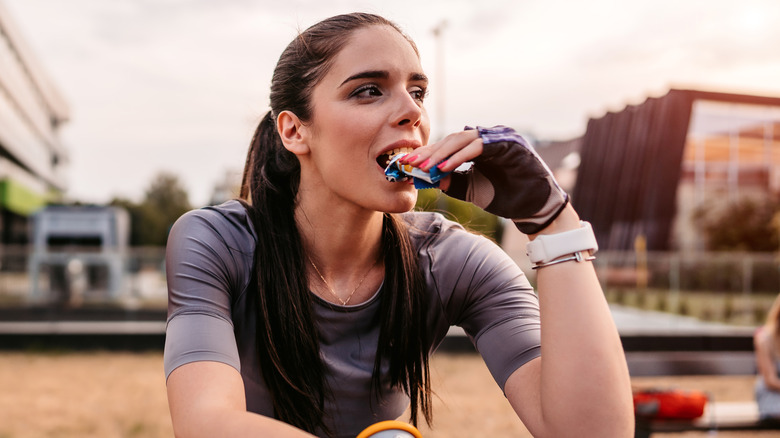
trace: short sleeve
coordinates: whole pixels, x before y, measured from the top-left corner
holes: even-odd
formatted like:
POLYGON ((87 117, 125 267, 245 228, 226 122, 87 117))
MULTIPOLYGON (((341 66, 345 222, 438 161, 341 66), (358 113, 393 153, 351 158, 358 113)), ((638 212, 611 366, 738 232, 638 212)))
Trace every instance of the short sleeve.
POLYGON ((252 256, 246 242, 253 239, 248 227, 216 209, 202 209, 188 212, 175 223, 169 235, 166 253, 166 271, 168 286, 168 316, 164 357, 166 379, 174 369, 187 363, 198 361, 215 361, 225 363, 240 371, 240 363, 231 315, 233 298, 244 291, 248 282, 252 256))
POLYGON ((462 327, 471 338, 495 380, 502 389, 510 375, 521 366, 541 354, 540 319, 538 299, 525 274, 503 250, 488 239, 468 232, 456 226, 449 225, 445 223, 442 230, 426 250, 429 275, 442 301, 442 305, 450 324, 462 327))

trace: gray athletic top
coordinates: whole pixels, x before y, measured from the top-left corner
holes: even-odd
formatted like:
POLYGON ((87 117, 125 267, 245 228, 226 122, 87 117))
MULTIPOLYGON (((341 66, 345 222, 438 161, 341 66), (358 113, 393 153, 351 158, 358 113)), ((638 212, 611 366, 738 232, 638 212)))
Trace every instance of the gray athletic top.
MULTIPOLYGON (((224 204, 189 212, 176 222, 169 235, 166 261, 169 295, 167 332, 164 358, 166 378, 177 367, 195 361, 216 361, 230 365, 240 372, 244 382, 248 411, 274 417, 272 403, 260 371, 255 344, 256 313, 254 305, 256 286, 252 279, 255 233, 243 205, 235 200, 224 204)), ((540 330, 538 300, 522 271, 500 248, 486 238, 467 232, 459 225, 435 213, 407 213, 402 216, 408 224, 413 244, 418 250, 420 266, 428 287, 428 327, 431 344, 429 350, 432 354, 453 325, 462 327, 469 336, 502 390, 508 377, 523 364, 540 355, 540 330)), ((374 297, 359 305, 341 306, 327 302, 314 295, 314 309, 322 341, 321 352, 334 398, 326 400, 327 423, 337 437, 353 437, 373 422, 398 418, 410 402, 401 389, 386 387, 378 403, 369 391, 379 330, 377 317, 381 288, 374 297)))

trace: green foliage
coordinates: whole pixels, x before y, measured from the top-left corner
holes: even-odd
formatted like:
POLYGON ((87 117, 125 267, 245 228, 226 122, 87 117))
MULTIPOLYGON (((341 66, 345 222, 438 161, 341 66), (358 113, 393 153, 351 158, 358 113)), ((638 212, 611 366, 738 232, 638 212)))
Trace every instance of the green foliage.
POLYGON ((721 251, 777 251, 779 243, 778 236, 780 204, 777 199, 760 200, 745 198, 728 204, 724 207, 716 207, 715 203, 704 204, 694 211, 693 222, 705 234, 708 250, 721 251))
POLYGON ((417 204, 415 209, 422 211, 432 211, 441 213, 447 218, 458 222, 463 225, 468 229, 486 236, 497 242, 500 242, 502 229, 501 224, 501 220, 496 216, 486 212, 470 203, 458 200, 447 196, 438 190, 426 189, 428 190, 419 190, 417 204))
POLYGON ((126 199, 116 198, 112 200, 111 205, 125 208, 129 212, 131 224, 130 241, 131 246, 164 246, 171 226, 182 214, 192 209, 187 193, 176 176, 162 171, 152 181, 146 191, 144 200, 139 204, 126 199))

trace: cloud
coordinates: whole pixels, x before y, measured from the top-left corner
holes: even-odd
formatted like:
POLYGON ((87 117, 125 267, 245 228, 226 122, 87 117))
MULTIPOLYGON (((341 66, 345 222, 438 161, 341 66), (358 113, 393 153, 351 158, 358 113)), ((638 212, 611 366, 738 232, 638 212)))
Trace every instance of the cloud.
POLYGON ((648 1, 622 2, 603 0, 576 2, 562 0, 492 1, 461 0, 428 2, 398 0, 393 3, 363 0, 316 1, 196 0, 138 0, 121 2, 98 0, 4 0, 33 49, 70 103, 74 115, 63 133, 72 153, 72 195, 106 200, 113 194, 141 194, 152 172, 166 167, 181 175, 195 202, 203 201, 226 167, 240 167, 256 120, 267 110, 270 76, 278 56, 297 31, 331 15, 357 10, 379 13, 399 23, 420 47, 424 67, 433 80, 429 109, 434 121, 439 107, 447 108, 443 119, 449 132, 468 124, 509 124, 546 138, 564 138, 582 134, 587 118, 664 91, 671 83, 705 87, 753 87, 756 93, 780 93, 780 63, 771 44, 780 39, 780 3, 772 0, 648 1), (435 39, 430 30, 446 19, 449 24, 441 41, 447 71, 437 72, 435 39))

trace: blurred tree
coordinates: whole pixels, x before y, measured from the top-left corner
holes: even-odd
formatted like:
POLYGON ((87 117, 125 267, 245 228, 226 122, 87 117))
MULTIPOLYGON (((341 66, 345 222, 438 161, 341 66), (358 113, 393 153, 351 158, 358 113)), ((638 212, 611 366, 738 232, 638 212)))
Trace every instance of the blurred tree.
POLYGON ((693 222, 703 233, 707 242, 707 249, 717 251, 778 251, 778 243, 779 230, 775 220, 780 210, 780 201, 775 198, 761 199, 744 198, 729 203, 723 206, 719 206, 715 203, 705 204, 694 210, 693 222))
POLYGON ((130 240, 129 244, 132 246, 138 246, 142 245, 140 237, 140 231, 143 226, 143 218, 141 215, 139 205, 128 199, 124 198, 114 198, 110 201, 109 205, 123 208, 128 211, 130 222, 130 240))
POLYGON ((494 215, 486 212, 470 203, 458 200, 447 196, 438 190, 420 190, 418 193, 418 198, 415 210, 423 211, 432 211, 442 213, 446 218, 458 222, 468 229, 486 236, 496 242, 500 243, 502 230, 501 219, 494 215))
POLYGON ((111 201, 111 205, 123 207, 129 211, 131 223, 130 242, 131 246, 164 246, 171 226, 181 215, 192 208, 186 191, 180 182, 177 176, 166 172, 161 172, 155 176, 146 191, 144 200, 139 204, 123 198, 116 198, 111 201))

